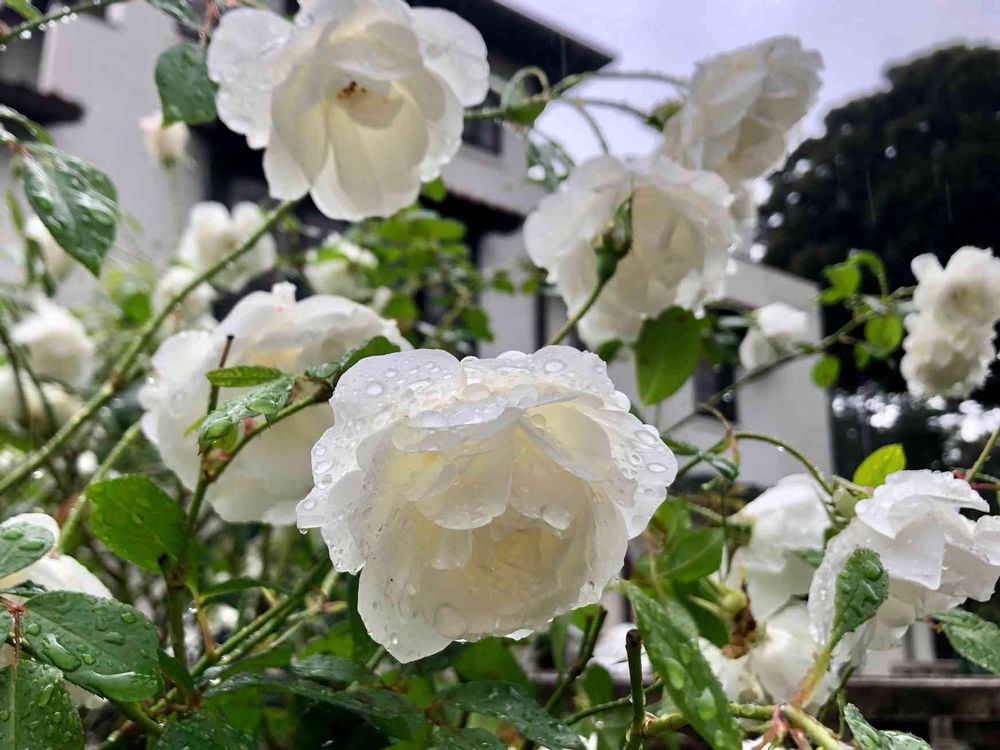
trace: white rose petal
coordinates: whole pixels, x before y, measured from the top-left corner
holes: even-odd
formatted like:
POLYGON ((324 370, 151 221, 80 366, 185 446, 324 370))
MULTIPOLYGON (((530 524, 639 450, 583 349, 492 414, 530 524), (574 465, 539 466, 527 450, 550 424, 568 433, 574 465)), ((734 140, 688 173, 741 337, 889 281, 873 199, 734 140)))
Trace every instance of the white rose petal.
POLYGON ((347 4, 331 0, 303 2, 293 24, 266 10, 238 9, 225 14, 208 47, 208 66, 211 77, 220 84, 218 103, 219 116, 232 130, 246 135, 250 147, 265 148, 264 167, 272 196, 292 200, 309 192, 319 209, 331 218, 349 220, 390 215, 417 199, 421 182, 436 178, 460 147, 464 107, 480 102, 489 88, 485 43, 473 27, 450 12, 437 9, 411 9, 400 0, 355 0, 347 4))
POLYGON ((826 641, 832 624, 836 578, 853 551, 864 546, 877 552, 889 576, 889 595, 874 618, 848 639, 850 645, 879 649, 892 647, 915 620, 959 605, 966 599, 989 600, 1000 574, 1000 536, 996 517, 985 516, 974 522, 960 514, 961 508, 988 511, 988 504, 964 481, 942 472, 924 471, 903 471, 890 475, 870 499, 861 500, 851 523, 828 544, 824 559, 813 580, 808 602, 813 634, 818 644, 826 641))
MULTIPOLYGON (((239 248, 255 234, 265 222, 265 216, 256 204, 245 202, 237 203, 231 214, 224 205, 214 202, 201 202, 192 207, 186 228, 181 240, 177 256, 183 263, 198 274, 206 272, 231 253, 239 248)), ((213 277, 213 283, 229 291, 237 291, 253 278, 271 269, 277 257, 275 239, 269 234, 264 234, 251 249, 218 274, 213 277)))
POLYGON ((673 304, 693 309, 720 295, 730 249, 738 235, 728 209, 731 196, 723 180, 711 173, 690 171, 661 156, 626 163, 608 155, 591 160, 574 170, 558 192, 545 197, 526 221, 524 231, 526 250, 534 263, 545 269, 572 313, 584 304, 597 284, 597 259, 593 244, 630 193, 634 195, 632 213, 633 245, 591 309, 582 319, 578 328, 584 341, 595 347, 613 338, 632 343, 637 338, 644 318, 655 316, 673 304))
POLYGON ((806 114, 814 101, 820 82, 821 57, 817 51, 803 49, 800 41, 792 37, 775 37, 699 62, 687 92, 687 99, 679 112, 669 119, 665 130, 664 153, 690 168, 719 172, 734 186, 741 181, 761 176, 774 166, 786 152, 788 131, 806 114))
POLYGON ((95 367, 95 347, 81 322, 66 309, 48 299, 40 297, 35 302, 35 311, 25 317, 14 326, 11 333, 14 342, 25 348, 29 363, 37 376, 59 381, 75 388, 82 388, 90 381, 95 367))
POLYGON ((314 490, 296 508, 300 528, 321 528, 336 569, 360 573, 359 611, 373 638, 403 662, 435 653, 454 640, 474 640, 491 635, 527 634, 561 613, 599 600, 605 584, 620 570, 628 539, 642 531, 676 473, 676 461, 656 432, 629 413, 629 399, 615 390, 599 357, 567 347, 547 347, 532 355, 512 351, 493 359, 467 358, 461 362, 442 350, 422 350, 364 359, 341 379, 331 401, 337 422, 313 447, 314 490))
POLYGON ((776 302, 757 309, 752 315, 752 324, 739 348, 740 363, 745 369, 750 370, 773 364, 783 356, 794 351, 796 344, 807 342, 809 318, 805 312, 784 303, 776 302))
POLYGON ((148 152, 160 165, 168 168, 184 160, 186 153, 186 148, 190 138, 189 130, 186 124, 182 122, 176 122, 164 127, 162 113, 158 111, 139 120, 139 126, 144 138, 144 142, 148 152))
MULTIPOLYGON (((152 359, 154 375, 138 396, 145 409, 143 431, 160 452, 165 464, 189 487, 195 486, 199 464, 197 436, 188 429, 204 415, 210 387, 204 373, 217 367, 228 334, 234 337, 227 366, 254 364, 275 367, 287 373, 302 373, 306 368, 335 360, 379 334, 402 346, 406 346, 394 322, 384 320, 367 307, 339 297, 315 296, 296 302, 292 284, 276 284, 271 292, 253 292, 239 301, 226 318, 210 331, 183 331, 165 340, 152 359)), ((293 522, 295 505, 311 488, 309 449, 333 420, 326 406, 316 405, 278 423, 250 442, 208 492, 207 499, 223 519, 233 522, 262 521, 279 525, 293 522)), ((222 389, 220 400, 231 398, 238 392, 222 389)))

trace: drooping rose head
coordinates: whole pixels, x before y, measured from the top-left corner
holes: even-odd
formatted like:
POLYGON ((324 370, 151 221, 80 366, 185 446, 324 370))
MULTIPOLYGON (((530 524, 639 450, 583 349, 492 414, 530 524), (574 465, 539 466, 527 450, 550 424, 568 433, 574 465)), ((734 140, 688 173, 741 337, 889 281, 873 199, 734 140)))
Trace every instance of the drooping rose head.
POLYGON ((412 9, 400 0, 311 0, 302 3, 293 23, 268 10, 238 9, 225 14, 208 50, 208 72, 220 85, 217 104, 220 117, 229 128, 245 135, 251 148, 265 148, 264 167, 272 197, 291 199, 310 193, 319 210, 332 218, 350 220, 389 215, 415 201, 422 181, 432 180, 459 149, 463 124, 463 107, 477 104, 487 95, 489 74, 485 44, 476 29, 456 15, 439 9, 412 9))
POLYGON ((676 461, 655 430, 629 413, 629 400, 615 389, 602 362, 596 355, 557 345, 529 355, 511 351, 494 359, 467 358, 460 362, 444 351, 420 350, 364 359, 341 378, 331 402, 337 421, 312 448, 315 488, 296 508, 300 528, 320 528, 336 569, 361 573, 358 607, 371 635, 402 662, 435 653, 452 641, 517 634, 540 628, 554 616, 598 600, 605 585, 621 567, 628 539, 642 532, 676 473, 676 461))
POLYGON ((598 298, 579 324, 580 335, 587 344, 596 348, 609 340, 636 341, 644 319, 655 316, 674 304, 693 310, 721 294, 730 249, 737 239, 735 224, 728 210, 732 197, 724 181, 714 173, 690 171, 662 156, 627 162, 606 155, 591 160, 575 169, 557 192, 545 197, 524 224, 525 247, 533 263, 545 269, 572 313, 583 307, 598 282, 597 256, 593 247, 621 205, 632 195, 632 245, 598 298))
MULTIPOLYGON (((292 284, 276 284, 271 293, 255 292, 245 296, 213 330, 183 331, 165 340, 152 358, 153 374, 139 395, 146 412, 143 417, 143 432, 158 449, 164 462, 189 487, 195 487, 200 463, 196 432, 190 429, 205 413, 210 386, 204 374, 217 367, 228 335, 234 336, 227 365, 262 365, 276 368, 290 374, 302 373, 306 368, 337 360, 351 350, 381 334, 401 346, 407 346, 394 323, 383 319, 369 308, 339 297, 317 295, 297 302, 292 284)), ((320 403, 278 423, 250 442, 205 496, 222 518, 232 522, 262 521, 277 524, 292 523, 294 506, 312 487, 308 450, 333 420, 328 407, 320 403)), ((222 388, 220 401, 233 397, 238 392, 222 388)))

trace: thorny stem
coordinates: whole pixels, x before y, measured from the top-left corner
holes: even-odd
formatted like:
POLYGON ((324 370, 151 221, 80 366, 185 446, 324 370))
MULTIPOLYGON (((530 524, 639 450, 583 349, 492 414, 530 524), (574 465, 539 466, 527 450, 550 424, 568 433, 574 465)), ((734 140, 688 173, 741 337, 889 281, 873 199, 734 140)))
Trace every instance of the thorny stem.
POLYGON ((296 205, 297 201, 286 201, 276 208, 267 218, 258 230, 238 248, 195 278, 181 290, 147 323, 133 343, 123 351, 108 379, 83 407, 44 445, 0 480, 0 495, 25 479, 33 471, 43 464, 99 410, 130 382, 133 368, 141 355, 154 341, 159 330, 169 317, 173 309, 202 284, 210 280, 232 263, 250 251, 263 236, 267 233, 296 205))
POLYGON ((75 5, 66 7, 54 12, 35 19, 26 21, 10 28, 0 36, 0 46, 4 45, 19 38, 28 38, 32 32, 49 24, 80 13, 85 13, 99 10, 111 5, 116 4, 125 0, 91 0, 75 5), (28 37, 22 36, 27 33, 28 37))
POLYGON ((645 696, 642 683, 642 667, 641 656, 642 646, 641 635, 637 629, 631 629, 626 635, 625 646, 629 671, 632 709, 633 714, 631 726, 626 741, 625 750, 641 750, 643 739, 643 727, 645 719, 645 696))

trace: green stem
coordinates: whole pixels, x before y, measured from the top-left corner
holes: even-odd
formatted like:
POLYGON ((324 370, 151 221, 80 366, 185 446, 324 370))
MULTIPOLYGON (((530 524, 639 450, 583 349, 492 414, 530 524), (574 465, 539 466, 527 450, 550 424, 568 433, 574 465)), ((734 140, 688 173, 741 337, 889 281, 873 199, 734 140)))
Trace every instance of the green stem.
MULTIPOLYGON (((646 719, 642 733, 644 737, 649 737, 676 731, 689 723, 687 718, 681 713, 671 713, 659 717, 646 719)), ((729 708, 730 712, 734 717, 766 721, 771 719, 777 706, 762 706, 751 704, 742 704, 730 703, 729 708)))
POLYGON ((830 730, 813 717, 804 712, 801 708, 790 705, 782 706, 782 712, 789 722, 801 730, 807 738, 824 750, 841 750, 842 746, 830 730))
POLYGON ((833 489, 824 478, 816 465, 797 449, 781 440, 765 434, 752 432, 735 432, 734 437, 738 440, 746 440, 764 442, 775 446, 782 450, 787 452, 799 461, 827 494, 832 495, 833 489))
POLYGON ((574 328, 577 324, 596 302, 603 289, 610 279, 605 279, 597 284, 583 305, 573 314, 547 343, 548 346, 559 344, 574 328))
POLYGON ((1000 421, 988 439, 981 452, 973 465, 966 474, 966 480, 971 484, 984 467, 986 462, 992 453, 1000 435, 1000 421))
POLYGON ((839 639, 832 638, 826 647, 816 656, 813 665, 796 690, 789 702, 791 706, 800 707, 808 704, 830 666, 834 649, 839 639))
POLYGON ((597 613, 590 619, 577 659, 558 684, 545 705, 546 712, 558 708, 563 698, 573 685, 578 677, 582 674, 592 657, 596 642, 607 615, 607 610, 599 606, 597 613))
POLYGON ((138 704, 117 702, 115 704, 119 711, 121 713, 142 729, 151 734, 158 737, 162 732, 162 727, 154 720, 145 713, 138 704))
POLYGON ((6 33, 0 35, 0 46, 4 45, 19 38, 25 33, 29 34, 47 24, 58 21, 66 17, 76 14, 96 11, 125 0, 92 0, 75 5, 70 6, 32 20, 26 21, 9 29, 6 33))
POLYGON ((632 709, 633 714, 631 726, 627 736, 625 750, 641 750, 643 742, 643 727, 645 720, 645 695, 642 684, 642 671, 641 654, 642 648, 641 635, 637 629, 633 629, 627 632, 625 646, 629 671, 632 709))
POLYGON ((108 379, 87 403, 45 444, 0 481, 0 495, 22 481, 47 460, 87 421, 116 394, 128 385, 133 367, 141 355, 154 341, 159 330, 169 317, 173 309, 203 283, 210 280, 253 248, 260 239, 267 233, 293 208, 297 201, 286 201, 271 213, 258 230, 237 249, 197 276, 171 299, 144 327, 134 342, 123 351, 108 379))
POLYGON ((59 551, 65 554, 71 552, 74 546, 73 538, 77 529, 90 505, 89 499, 86 493, 89 487, 103 480, 127 448, 138 436, 141 432, 141 421, 137 421, 126 430, 90 479, 70 513, 60 532, 59 551))
POLYGON ((608 155, 611 149, 602 129, 597 121, 580 100, 572 99, 566 99, 565 101, 573 107, 588 125, 594 134, 603 153, 608 155))

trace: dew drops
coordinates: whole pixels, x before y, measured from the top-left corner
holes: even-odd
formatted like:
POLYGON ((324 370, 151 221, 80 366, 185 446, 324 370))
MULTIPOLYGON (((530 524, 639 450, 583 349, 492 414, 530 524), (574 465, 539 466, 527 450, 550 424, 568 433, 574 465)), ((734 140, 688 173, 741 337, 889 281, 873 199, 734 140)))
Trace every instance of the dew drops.
POLYGON ((644 426, 635 432, 634 435, 637 440, 644 445, 652 447, 661 442, 659 435, 658 436, 652 428, 644 426))
POLYGON ((546 362, 543 368, 546 373, 555 374, 563 371, 566 367, 565 363, 560 360, 554 359, 546 362))
POLYGON ((366 393, 370 396, 377 396, 381 395, 384 391, 384 387, 381 383, 377 382, 373 382, 368 385, 366 389, 366 393))
POLYGON ((676 690, 680 690, 684 688, 687 679, 685 671, 682 665, 677 661, 671 658, 665 658, 664 665, 667 679, 671 686, 676 690))
POLYGON ((434 627, 441 635, 447 638, 454 639, 461 637, 465 633, 466 622, 460 613, 453 607, 444 603, 438 607, 435 613, 434 620, 434 627))
POLYGON ((663 473, 668 470, 667 466, 656 462, 652 462, 647 464, 647 468, 650 472, 655 473, 663 473))
POLYGON ((554 528, 561 531, 566 529, 570 526, 572 519, 572 515, 569 509, 563 506, 554 504, 544 505, 541 511, 543 521, 554 528))
POLYGON ((715 697, 707 686, 694 700, 695 711, 701 719, 708 721, 716 717, 718 710, 715 700, 715 697))
POLYGON ((15 541, 20 539, 24 536, 24 532, 22 529, 15 527, 7 527, 0 530, 0 538, 9 541, 15 541))
POLYGON ((30 623, 25 629, 26 633, 31 636, 38 636, 41 632, 41 626, 36 623, 30 623))

